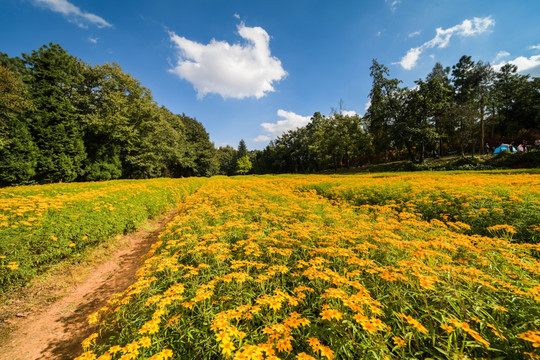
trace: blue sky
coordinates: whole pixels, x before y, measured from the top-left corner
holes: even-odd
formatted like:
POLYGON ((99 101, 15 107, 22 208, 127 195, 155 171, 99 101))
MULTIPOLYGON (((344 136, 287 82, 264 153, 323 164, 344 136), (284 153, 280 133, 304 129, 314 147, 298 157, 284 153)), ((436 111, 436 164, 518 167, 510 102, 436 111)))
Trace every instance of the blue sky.
POLYGON ((202 122, 216 146, 230 145, 235 146, 243 138, 250 149, 261 149, 285 130, 304 125, 316 110, 326 115, 342 101, 346 111, 364 114, 371 85, 369 70, 373 57, 390 68, 391 76, 401 79, 405 86, 413 86, 414 79, 425 78, 437 61, 446 66, 454 65, 464 53, 497 66, 507 62, 514 62, 522 72, 540 76, 540 0, 505 1, 423 0, 320 1, 316 0, 229 1, 221 0, 129 0, 1 0, 0 5, 0 51, 12 56, 28 53, 49 42, 58 43, 71 54, 90 64, 116 63, 151 90, 156 101, 176 113, 184 113, 202 122))

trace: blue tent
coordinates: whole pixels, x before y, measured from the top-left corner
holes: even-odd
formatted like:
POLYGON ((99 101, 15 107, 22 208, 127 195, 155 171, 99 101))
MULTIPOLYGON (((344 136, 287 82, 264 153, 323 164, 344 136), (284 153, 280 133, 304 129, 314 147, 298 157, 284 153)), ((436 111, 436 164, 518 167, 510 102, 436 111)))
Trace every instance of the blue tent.
POLYGON ((518 151, 513 147, 508 146, 510 145, 502 144, 493 151, 493 154, 498 154, 504 151, 514 152, 518 151))

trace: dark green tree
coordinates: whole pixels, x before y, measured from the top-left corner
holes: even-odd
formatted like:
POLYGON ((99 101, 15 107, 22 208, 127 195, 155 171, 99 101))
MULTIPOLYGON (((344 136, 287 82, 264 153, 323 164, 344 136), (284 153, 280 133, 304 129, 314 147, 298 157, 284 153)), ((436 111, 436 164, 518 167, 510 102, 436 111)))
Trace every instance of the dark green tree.
POLYGON ((217 158, 219 162, 219 174, 224 175, 230 176, 234 174, 236 168, 237 150, 232 147, 228 145, 224 147, 219 147, 217 150, 217 158))
POLYGON ((244 140, 242 138, 238 144, 237 153, 238 158, 244 157, 244 156, 248 155, 248 149, 246 144, 244 140))
POLYGON ((216 150, 213 143, 209 140, 209 135, 201 123, 194 119, 182 114, 181 117, 186 129, 186 140, 187 142, 185 158, 185 163, 179 169, 182 176, 211 176, 217 174, 219 167, 219 163, 216 154, 216 150))
POLYGON ((83 174, 83 164, 86 154, 83 139, 83 132, 81 120, 77 109, 72 102, 76 99, 81 80, 81 68, 83 64, 77 59, 69 54, 57 44, 49 44, 41 47, 38 51, 34 51, 29 55, 23 54, 28 73, 25 79, 34 107, 26 113, 29 123, 29 129, 39 150, 35 179, 41 182, 67 182, 72 181, 83 174))
POLYGON ((384 153, 385 159, 388 159, 388 150, 392 147, 393 141, 391 137, 391 128, 399 114, 400 108, 400 92, 399 85, 401 81, 397 79, 388 79, 389 71, 387 67, 373 59, 370 69, 370 75, 372 79, 372 88, 370 94, 370 105, 366 114, 368 121, 369 131, 373 139, 375 151, 378 154, 384 153))
POLYGON ((444 67, 438 62, 437 62, 431 72, 427 75, 426 80, 429 95, 431 100, 432 108, 431 120, 434 125, 438 140, 437 154, 442 155, 443 153, 443 140, 451 138, 454 133, 454 129, 451 123, 451 119, 447 116, 453 100, 452 98, 453 92, 449 75, 450 71, 450 67, 444 67))
POLYGON ((24 120, 23 114, 32 108, 32 104, 28 99, 28 95, 19 74, 11 71, 6 67, 0 64, 0 186, 17 185, 29 183, 35 174, 35 169, 37 162, 37 148, 34 143, 28 128, 28 124, 24 120))
MULTIPOLYGON (((461 114, 460 118, 468 124, 472 124, 478 122, 478 127, 480 147, 482 152, 484 148, 483 145, 485 142, 485 126, 486 110, 489 104, 489 93, 491 84, 493 77, 493 72, 491 66, 480 61, 476 62, 472 61, 471 57, 463 55, 460 59, 458 63, 452 67, 452 73, 453 85, 455 92, 456 107, 463 107, 463 109, 454 109, 454 112, 461 114), (471 116, 471 119, 464 120, 464 115, 471 116)), ((479 141, 471 140, 471 145, 474 147, 479 141)))

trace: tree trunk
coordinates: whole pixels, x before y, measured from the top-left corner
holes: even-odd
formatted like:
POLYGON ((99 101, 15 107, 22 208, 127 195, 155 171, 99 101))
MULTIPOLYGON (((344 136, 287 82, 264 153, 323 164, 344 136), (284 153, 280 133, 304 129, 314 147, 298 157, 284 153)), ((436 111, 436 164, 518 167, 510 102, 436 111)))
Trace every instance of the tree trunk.
POLYGON ((412 150, 412 144, 410 142, 406 142, 406 146, 408 154, 410 158, 411 162, 415 163, 416 161, 415 156, 412 150))
POLYGON ((484 114, 484 100, 482 96, 481 103, 480 116, 481 136, 481 141, 480 154, 484 154, 485 137, 485 133, 484 114))

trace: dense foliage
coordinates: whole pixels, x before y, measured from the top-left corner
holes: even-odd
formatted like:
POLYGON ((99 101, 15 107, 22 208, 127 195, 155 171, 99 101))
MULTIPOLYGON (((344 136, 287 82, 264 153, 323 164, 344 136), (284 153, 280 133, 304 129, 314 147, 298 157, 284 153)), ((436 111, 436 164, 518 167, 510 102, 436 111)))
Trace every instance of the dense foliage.
POLYGON ((18 285, 24 284, 36 275, 62 259, 80 254, 86 247, 106 240, 117 234, 121 234, 133 230, 143 222, 173 207, 202 184, 205 179, 185 179, 119 180, 97 183, 93 182, 83 183, 22 186, 0 189, 0 293, 18 285))
POLYGON ((482 153, 490 152, 501 143, 514 143, 515 148, 524 141, 528 141, 528 149, 532 149, 533 142, 540 137, 540 79, 517 73, 517 66, 510 64, 504 65, 497 71, 482 61, 475 62, 468 56, 463 56, 455 66, 445 68, 438 62, 424 80, 418 79, 414 88, 400 87, 401 80, 389 77, 389 68, 374 60, 370 70, 373 83, 369 98, 369 108, 364 116, 349 116, 341 109, 326 117, 316 112, 307 126, 287 132, 273 141, 262 152, 253 152, 254 172, 259 173, 303 173, 363 164, 367 162, 407 158, 413 163, 423 163, 425 155, 436 156, 449 154, 482 153))
POLYGON ((49 44, 19 58, 11 58, 0 52, 0 186, 40 183, 142 178, 225 175, 253 173, 307 173, 362 165, 368 162, 407 158, 413 163, 423 163, 425 155, 461 154, 490 151, 501 143, 529 141, 529 149, 540 134, 540 79, 518 74, 516 66, 508 64, 496 71, 488 64, 464 56, 451 68, 437 63, 424 80, 418 79, 414 88, 399 87, 402 81, 389 77, 389 68, 373 60, 370 72, 373 82, 366 114, 350 116, 341 106, 327 117, 316 111, 307 126, 286 132, 273 141, 262 151, 249 151, 243 139, 236 150, 230 146, 215 148, 202 124, 190 116, 174 114, 154 101, 151 92, 130 75, 123 72, 118 64, 89 65, 69 54, 57 44, 49 44))
POLYGON ((219 165, 214 148, 205 129, 198 121, 183 114, 177 115, 160 106, 153 100, 151 92, 130 75, 123 72, 118 64, 109 64, 92 66, 70 55, 57 44, 48 44, 29 54, 23 54, 22 58, 10 58, 0 52, 0 186, 39 183, 145 178, 165 176, 208 176, 217 173, 219 165))
MULTIPOLYGON (((251 360, 274 359, 469 359, 473 358, 512 359, 538 358, 540 342, 540 281, 539 244, 512 243, 513 226, 505 223, 503 217, 481 217, 483 227, 491 231, 487 237, 470 233, 469 226, 453 217, 454 212, 467 219, 470 213, 497 212, 496 205, 479 210, 465 204, 495 193, 504 198, 508 182, 515 182, 518 191, 507 199, 514 203, 529 202, 533 207, 524 212, 522 219, 538 214, 540 202, 537 187, 529 190, 518 174, 438 174, 448 179, 425 179, 424 174, 392 179, 373 176, 336 177, 322 176, 215 178, 209 180, 182 204, 182 211, 164 230, 138 273, 137 281, 89 318, 91 324, 99 323, 98 331, 83 341, 84 352, 78 359, 247 359, 251 360), (455 188, 451 184, 460 182, 471 185, 460 196, 459 204, 449 204, 447 217, 424 220, 421 208, 433 203, 433 212, 437 214, 455 188), (337 198, 349 192, 355 193, 360 202, 364 196, 371 200, 352 204, 337 198), (330 200, 311 190, 315 185, 333 191, 336 200, 330 200), (385 186, 389 180, 393 187, 378 198, 373 188, 385 186), (407 182, 417 188, 410 198, 399 199, 395 191, 409 197, 407 182)), ((538 175, 529 175, 531 183, 538 184, 538 175)), ((539 228, 536 224, 534 239, 538 241, 539 228)))

